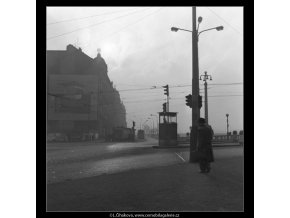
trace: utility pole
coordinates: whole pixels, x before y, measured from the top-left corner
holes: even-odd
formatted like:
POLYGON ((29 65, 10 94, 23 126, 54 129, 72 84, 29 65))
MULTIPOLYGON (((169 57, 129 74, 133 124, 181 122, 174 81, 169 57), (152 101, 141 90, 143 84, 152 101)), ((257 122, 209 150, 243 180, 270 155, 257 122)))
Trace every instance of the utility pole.
POLYGON ((49 112, 50 104, 53 102, 49 100, 50 96, 49 98, 50 91, 49 82, 50 84, 49 78, 50 80, 49 74, 47 71, 47 75, 46 79, 47 79, 46 83, 47 81, 46 86, 47 84, 46 89, 47 93, 46 100, 47 98, 46 102, 47 106, 47 113, 46 111, 47 115, 46 113, 47 117, 47 122, 48 124, 49 116, 49 112))
MULTIPOLYGON (((200 106, 202 105, 201 101, 198 100, 200 99, 201 100, 203 98, 199 97, 199 73, 198 50, 198 39, 200 34, 206 31, 215 30, 219 31, 223 30, 223 26, 219 26, 212 28, 206 29, 202 31, 198 32, 199 26, 202 21, 202 17, 198 17, 198 25, 196 29, 196 7, 192 6, 192 24, 193 26, 192 31, 175 27, 171 27, 171 31, 177 32, 179 30, 187 31, 188 32, 192 32, 192 106, 192 123, 191 136, 190 151, 189 162, 193 163, 197 161, 194 154, 197 148, 198 126, 198 121, 200 116, 200 112, 198 104, 198 102, 200 102, 200 106)), ((185 97, 189 99, 189 95, 185 97)), ((190 105, 188 102, 186 105, 190 105)))
POLYGON ((167 95, 167 112, 169 112, 169 95, 167 95))
POLYGON ((226 114, 227 120, 227 140, 229 140, 229 129, 228 118, 229 114, 226 114))
POLYGON ((194 162, 194 157, 193 153, 196 151, 197 147, 197 139, 198 135, 197 133, 199 114, 200 113, 198 105, 199 87, 199 75, 198 54, 198 32, 196 26, 196 8, 194 5, 192 8, 192 26, 193 24, 192 31, 192 59, 193 57, 192 64, 192 128, 191 132, 192 138, 192 142, 190 145, 190 156, 189 160, 191 163, 194 162))
POLYGON ((207 125, 208 123, 208 103, 207 88, 207 82, 206 82, 208 79, 212 80, 212 78, 210 74, 209 76, 205 70, 205 72, 204 75, 201 75, 200 78, 201 81, 203 76, 204 85, 205 93, 205 119, 207 125))

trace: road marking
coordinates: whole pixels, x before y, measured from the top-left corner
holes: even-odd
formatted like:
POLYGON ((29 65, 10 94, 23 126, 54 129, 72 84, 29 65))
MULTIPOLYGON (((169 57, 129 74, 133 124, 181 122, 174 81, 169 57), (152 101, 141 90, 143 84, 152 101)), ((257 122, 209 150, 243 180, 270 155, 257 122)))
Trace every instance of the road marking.
POLYGON ((176 152, 175 154, 179 157, 185 162, 184 158, 178 154, 176 152))

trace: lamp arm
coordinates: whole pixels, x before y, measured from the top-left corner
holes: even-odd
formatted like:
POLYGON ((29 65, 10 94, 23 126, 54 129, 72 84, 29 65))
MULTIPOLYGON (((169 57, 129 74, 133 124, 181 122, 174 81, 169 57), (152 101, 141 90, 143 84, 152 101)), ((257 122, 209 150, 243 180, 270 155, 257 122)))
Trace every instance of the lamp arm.
POLYGON ((180 30, 181 30, 189 32, 193 32, 193 31, 180 28, 177 29, 180 30))
POLYGON ((198 35, 198 36, 203 32, 205 32, 211 30, 216 29, 216 27, 212 28, 210 28, 199 32, 198 35))

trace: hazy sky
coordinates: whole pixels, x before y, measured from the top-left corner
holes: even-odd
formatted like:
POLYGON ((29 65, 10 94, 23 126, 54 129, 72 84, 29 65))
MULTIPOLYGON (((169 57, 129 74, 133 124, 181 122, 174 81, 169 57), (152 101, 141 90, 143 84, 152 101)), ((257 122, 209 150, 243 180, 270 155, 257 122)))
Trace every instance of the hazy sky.
MULTIPOLYGON (((183 31, 174 32, 170 31, 171 26, 192 30, 192 7, 47 7, 47 50, 65 50, 67 45, 71 44, 82 48, 83 52, 93 58, 97 55, 97 49, 101 47, 101 54, 108 66, 108 75, 120 92, 120 96, 126 107, 128 127, 132 125, 132 120, 136 121, 137 128, 151 115, 162 111, 162 105, 165 101, 166 97, 160 86, 169 85, 170 103, 170 111, 178 113, 178 133, 188 132, 191 124, 191 109, 185 105, 185 95, 191 94, 192 64, 192 40, 191 33, 183 31), (145 90, 125 91, 129 89, 143 89, 145 90)), ((229 114, 230 131, 243 129, 243 7, 197 7, 197 16, 203 16, 199 31, 221 25, 225 26, 223 31, 212 30, 201 34, 199 41, 199 71, 201 76, 206 70, 213 80, 208 82, 208 104, 209 122, 216 133, 226 133, 226 114, 229 114)), ((147 124, 156 126, 156 117, 152 116, 147 124)), ((204 83, 200 80, 200 90, 202 97, 204 94, 204 83)), ((200 116, 204 117, 204 107, 202 107, 200 116)))

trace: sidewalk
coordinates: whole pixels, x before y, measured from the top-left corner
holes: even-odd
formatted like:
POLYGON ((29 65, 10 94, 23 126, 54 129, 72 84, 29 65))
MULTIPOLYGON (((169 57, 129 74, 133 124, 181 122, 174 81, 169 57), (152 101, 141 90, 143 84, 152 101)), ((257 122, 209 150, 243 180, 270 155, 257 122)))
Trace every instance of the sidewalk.
MULTIPOLYGON (((159 149, 174 148, 189 148, 190 146, 190 144, 188 143, 180 143, 176 146, 160 146, 158 145, 154 146, 151 147, 159 149)), ((238 143, 234 143, 228 142, 230 143, 214 143, 213 142, 212 147, 225 147, 238 146, 242 146, 238 143)))
POLYGON ((212 165, 212 171, 208 174, 199 174, 198 164, 190 164, 186 162, 181 164, 138 170, 133 170, 116 174, 106 175, 52 184, 47 186, 47 210, 50 211, 243 211, 243 157, 235 157, 231 158, 217 159, 212 165))

